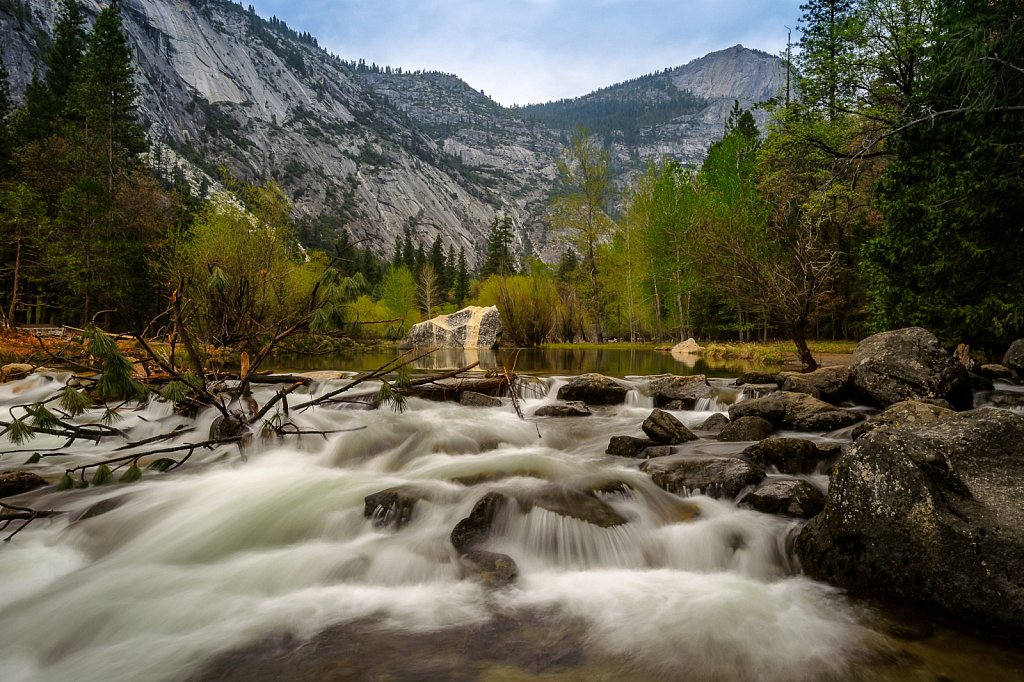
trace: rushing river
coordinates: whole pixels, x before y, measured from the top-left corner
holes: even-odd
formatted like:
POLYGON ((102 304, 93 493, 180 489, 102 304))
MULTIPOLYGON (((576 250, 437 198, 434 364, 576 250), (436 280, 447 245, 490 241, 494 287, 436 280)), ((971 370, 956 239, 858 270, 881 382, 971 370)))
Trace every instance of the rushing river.
MULTIPOLYGON (((532 418, 535 408, 554 399, 560 377, 531 384, 520 420, 508 398, 500 408, 476 408, 410 399, 405 413, 315 408, 290 416, 303 429, 337 433, 257 440, 242 454, 235 446, 197 452, 186 467, 171 473, 146 472, 140 482, 24 496, 18 502, 68 513, 37 521, 0 548, 0 681, 369 679, 406 680, 855 680, 1016 679, 1024 658, 949 631, 903 624, 800 574, 789 548, 798 523, 699 495, 683 499, 656 488, 634 461, 603 454, 611 435, 635 434, 652 407, 634 390, 626 403, 583 418, 532 418), (601 497, 629 522, 606 529, 537 507, 502 518, 485 548, 514 558, 519 579, 511 586, 493 590, 469 578, 448 538, 452 530, 490 490, 522 497, 549 483, 592 490, 597 482, 624 483, 601 497), (405 528, 379 527, 364 516, 364 497, 395 486, 412 486, 422 496, 405 528)), ((125 413, 117 425, 136 440, 193 424, 161 403, 125 413)), ((43 399, 65 378, 54 373, 0 386, 3 406, 43 399)), ((75 443, 74 456, 46 458, 30 468, 55 480, 73 463, 110 457, 112 444, 75 443)), ((692 428, 740 396, 722 381, 721 401, 675 415, 692 428)), ((737 453, 744 445, 702 440, 686 447, 692 452, 737 453)), ((209 413, 176 442, 203 440, 214 416, 209 413)), ((2 468, 18 468, 27 454, 4 454, 2 468)), ((31 448, 59 447, 59 438, 39 436, 31 448)), ((322 381, 312 389, 317 395, 339 385, 322 381)))

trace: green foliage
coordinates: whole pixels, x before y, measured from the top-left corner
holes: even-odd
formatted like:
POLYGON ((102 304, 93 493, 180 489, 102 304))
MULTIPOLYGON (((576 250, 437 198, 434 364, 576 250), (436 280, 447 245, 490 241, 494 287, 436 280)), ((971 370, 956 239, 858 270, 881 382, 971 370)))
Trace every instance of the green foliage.
POLYGON ((481 299, 493 297, 502 317, 504 333, 512 343, 522 346, 536 346, 544 342, 552 330, 559 301, 558 293, 553 278, 547 273, 534 273, 536 274, 507 277, 493 276, 481 284, 481 299))
POLYGON ((58 417, 45 407, 44 403, 38 402, 26 408, 27 415, 31 417, 31 426, 36 429, 52 429, 60 425, 58 417))
POLYGON ((177 464, 176 460, 169 458, 160 458, 148 464, 146 468, 154 471, 165 472, 177 464))
POLYGON ((126 484, 136 482, 142 478, 142 471, 137 462, 133 461, 131 465, 121 476, 118 483, 126 484))
POLYGON ((71 386, 65 386, 61 392, 58 402, 58 406, 65 412, 73 417, 80 415, 92 405, 91 401, 85 394, 71 386))
MULTIPOLYGON (((89 352, 98 362, 102 369, 95 388, 96 395, 103 400, 139 400, 146 396, 148 392, 145 386, 134 380, 132 363, 120 352, 112 338, 97 327, 90 325, 86 329, 84 334, 89 352)), ((105 424, 114 419, 109 415, 112 411, 108 409, 103 418, 105 424)))
POLYGON ((90 482, 92 486, 104 485, 113 481, 113 473, 109 466, 105 464, 97 466, 90 482))
POLYGON ((394 317, 410 322, 416 322, 416 313, 415 306, 417 290, 416 283, 410 271, 404 265, 397 268, 392 267, 386 274, 381 286, 381 300, 394 317))
POLYGON ((57 491, 64 491, 72 489, 76 487, 77 483, 76 479, 72 475, 70 471, 68 471, 63 476, 57 487, 57 491))
POLYGON ((513 246, 514 228, 512 217, 508 215, 500 216, 496 215, 492 221, 486 244, 484 259, 480 267, 479 274, 481 280, 491 275, 508 276, 516 273, 515 259, 513 246))
POLYGON ((41 453, 35 451, 24 463, 24 465, 28 465, 35 464, 41 461, 42 457, 41 453))
POLYGON ((17 446, 21 446, 36 436, 33 428, 22 419, 12 419, 12 420, 3 433, 11 443, 17 446))
POLYGON ((170 402, 176 404, 182 403, 187 399, 189 392, 189 387, 185 384, 179 381, 171 381, 166 385, 161 393, 161 397, 170 402))

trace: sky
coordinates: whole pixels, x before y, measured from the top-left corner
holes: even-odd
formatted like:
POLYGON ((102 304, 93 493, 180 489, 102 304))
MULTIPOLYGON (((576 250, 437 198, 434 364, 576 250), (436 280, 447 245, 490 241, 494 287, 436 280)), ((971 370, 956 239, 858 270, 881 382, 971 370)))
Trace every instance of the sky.
POLYGON ((276 16, 298 31, 314 34, 321 46, 347 60, 364 58, 368 64, 453 73, 503 105, 524 104, 581 96, 602 87, 669 67, 679 66, 710 52, 740 44, 775 54, 785 51, 788 25, 796 41, 800 0, 241 0, 246 7, 251 3, 262 17, 276 16))

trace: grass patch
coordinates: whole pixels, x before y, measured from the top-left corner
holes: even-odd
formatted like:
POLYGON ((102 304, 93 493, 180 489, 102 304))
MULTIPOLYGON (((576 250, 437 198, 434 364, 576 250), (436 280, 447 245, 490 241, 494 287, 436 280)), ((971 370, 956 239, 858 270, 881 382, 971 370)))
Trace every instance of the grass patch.
MULTIPOLYGON (((795 345, 790 341, 780 341, 737 343, 724 343, 714 342, 704 345, 701 354, 704 358, 720 360, 746 360, 766 365, 780 365, 787 359, 795 356, 795 345)), ((824 340, 822 341, 809 341, 808 345, 813 355, 828 354, 851 354, 858 342, 850 340, 824 340)))

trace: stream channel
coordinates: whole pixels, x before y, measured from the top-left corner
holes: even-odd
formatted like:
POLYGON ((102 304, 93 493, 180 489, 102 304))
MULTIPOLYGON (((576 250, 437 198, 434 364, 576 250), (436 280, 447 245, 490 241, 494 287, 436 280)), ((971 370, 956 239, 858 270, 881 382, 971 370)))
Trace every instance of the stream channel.
MULTIPOLYGON (((534 418, 536 408, 552 401, 565 376, 547 376, 522 383, 524 420, 508 398, 491 408, 409 399, 406 411, 317 408, 290 415, 301 428, 340 433, 257 439, 242 454, 235 446, 197 452, 185 467, 170 473, 147 471, 139 482, 60 492, 51 486, 14 499, 21 504, 69 512, 35 522, 0 548, 0 681, 228 680, 1015 680, 1024 675, 1024 655, 927 621, 883 610, 802 576, 790 547, 801 522, 748 510, 698 493, 682 498, 657 488, 634 460, 604 454, 611 435, 637 435, 652 406, 637 376, 623 378, 632 388, 624 405, 594 408, 592 417, 534 418), (552 483, 597 494, 629 522, 605 528, 535 506, 501 515, 483 549, 512 556, 520 574, 511 586, 494 589, 470 578, 448 535, 488 491, 526 499, 552 483), (419 498, 405 527, 379 525, 363 514, 366 496, 401 485, 415 490, 419 498)), ((125 411, 117 425, 136 441, 182 425, 198 427, 176 442, 203 441, 215 414, 187 421, 163 402, 125 411)), ((0 386, 3 408, 48 397, 68 376, 52 371, 0 386)), ((46 458, 28 468, 56 481, 67 466, 109 457, 114 444, 78 443, 72 456, 46 458)), ((711 380, 719 396, 691 410, 671 413, 692 429, 744 395, 725 378, 711 380)), ((750 443, 721 443, 708 436, 677 448, 680 454, 734 454, 750 443)), ((324 380, 293 395, 321 394, 341 384, 324 380)), ((26 454, 5 454, 2 469, 21 468, 26 454)), ((29 448, 57 448, 62 440, 39 435, 29 448)), ((849 431, 809 436, 846 444, 849 431)), ((821 472, 806 478, 824 490, 828 478, 821 472)), ((275 389, 261 388, 261 405, 275 389)), ((80 420, 99 420, 98 410, 80 420)))

